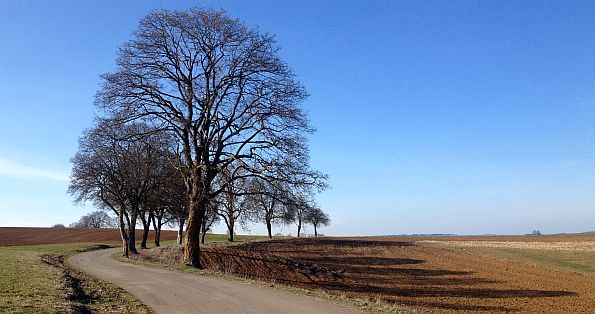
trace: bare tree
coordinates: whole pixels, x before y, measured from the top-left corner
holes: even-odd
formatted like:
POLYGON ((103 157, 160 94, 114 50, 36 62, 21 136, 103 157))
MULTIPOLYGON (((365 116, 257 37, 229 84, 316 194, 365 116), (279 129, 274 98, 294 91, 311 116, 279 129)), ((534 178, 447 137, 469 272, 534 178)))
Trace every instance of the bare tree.
POLYGON ((249 212, 249 217, 253 220, 259 222, 264 222, 267 228, 268 237, 272 239, 272 226, 278 224, 286 222, 286 207, 287 199, 286 201, 287 189, 280 181, 269 182, 264 180, 254 179, 250 181, 249 191, 246 204, 249 212))
MULTIPOLYGON (((177 234, 177 238, 176 242, 179 246, 183 244, 184 234, 184 229, 186 225, 188 218, 188 203, 180 201, 168 208, 168 213, 172 216, 172 220, 170 222, 170 226, 174 225, 178 227, 177 234)), ((184 191, 184 196, 187 196, 185 190, 184 191)), ((182 198, 179 200, 183 200, 182 198)))
POLYGON ((150 229, 151 221, 153 218, 153 211, 151 208, 143 206, 140 211, 140 212, 138 216, 140 219, 143 230, 142 234, 141 243, 141 249, 147 249, 147 244, 148 236, 150 229))
MULTIPOLYGON (((183 242, 184 228, 188 219, 189 207, 189 195, 183 178, 177 172, 168 177, 169 179, 165 185, 164 195, 163 195, 162 199, 166 205, 166 215, 169 217, 167 223, 172 227, 177 227, 177 244, 182 246, 183 242)), ((179 160, 179 156, 170 158, 170 160, 179 160)))
POLYGON ((314 228, 314 232, 315 236, 319 236, 317 231, 319 227, 324 226, 328 226, 330 223, 330 219, 327 213, 326 213, 319 208, 317 207, 313 207, 307 213, 305 220, 308 223, 312 224, 314 228))
MULTIPOLYGON (((277 155, 297 151, 307 151, 303 134, 311 131, 306 115, 298 105, 307 95, 303 87, 295 81, 293 73, 279 57, 273 36, 260 33, 231 18, 223 11, 193 9, 186 11, 155 11, 142 19, 133 39, 122 46, 119 52, 116 71, 103 76, 104 82, 96 97, 96 103, 100 108, 123 117, 123 122, 142 119, 171 132, 178 140, 183 158, 183 163, 179 170, 184 178, 190 200, 184 259, 187 264, 200 268, 200 231, 209 201, 228 187, 222 186, 215 190, 212 185, 214 179, 232 163, 239 163, 249 174, 262 175, 277 155)), ((238 178, 232 177, 228 185, 238 178)))
POLYGON ((159 158, 160 154, 150 140, 160 140, 159 137, 145 137, 152 129, 142 124, 137 123, 126 125, 114 124, 112 120, 100 119, 95 127, 86 131, 79 141, 79 150, 72 159, 73 169, 68 192, 75 197, 75 202, 93 201, 99 207, 111 209, 118 217, 118 223, 123 242, 124 255, 128 256, 128 251, 136 253, 135 236, 135 227, 141 208, 156 185, 154 169, 159 169, 154 162, 161 162, 159 158))
POLYGON ((211 229, 211 227, 219 222, 220 218, 218 211, 219 210, 214 202, 209 202, 201 228, 201 244, 204 244, 205 242, 206 233, 211 229))
POLYGON ((169 218, 167 215, 167 208, 163 206, 160 206, 154 210, 151 219, 155 233, 154 242, 156 247, 160 247, 160 240, 161 232, 163 225, 167 223, 169 218))
POLYGON ((69 228, 112 228, 116 226, 115 220, 106 213, 102 211, 94 211, 94 212, 87 214, 83 216, 76 222, 70 224, 69 228))
POLYGON ((217 179, 217 184, 226 188, 211 202, 217 209, 217 213, 226 224, 229 242, 234 242, 235 228, 241 217, 245 217, 247 213, 246 199, 245 194, 247 181, 243 179, 241 180, 229 180, 232 176, 227 171, 217 179))
POLYGON ((307 217, 309 216, 311 211, 313 211, 314 207, 311 200, 309 199, 307 195, 299 194, 293 194, 292 198, 288 204, 288 208, 285 214, 285 218, 284 219, 288 222, 293 222, 297 227, 297 237, 301 237, 301 232, 304 225, 307 221, 307 217))

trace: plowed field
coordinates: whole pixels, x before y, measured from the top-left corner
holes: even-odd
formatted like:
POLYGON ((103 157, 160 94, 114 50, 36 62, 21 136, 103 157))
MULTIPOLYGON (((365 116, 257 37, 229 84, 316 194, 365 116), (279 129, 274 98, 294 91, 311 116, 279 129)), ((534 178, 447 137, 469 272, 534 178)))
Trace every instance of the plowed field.
MULTIPOLYGON (((4 227, 0 229, 0 246, 28 245, 41 244, 56 244, 79 243, 122 243, 118 229, 86 229, 64 228, 44 228, 4 227)), ((176 231, 162 231, 161 236, 161 241, 170 240, 175 240, 177 236, 176 231)), ((142 234, 142 230, 137 230, 136 235, 138 241, 140 241, 142 234)), ((154 235, 150 230, 148 243, 153 241, 154 235)))
POLYGON ((550 244, 554 250, 562 243, 566 243, 564 247, 588 247, 595 242, 595 237, 582 236, 578 237, 539 237, 415 238, 411 237, 298 239, 250 243, 228 248, 225 252, 216 252, 218 256, 225 253, 226 258, 219 258, 225 271, 238 273, 244 276, 251 270, 255 277, 270 279, 306 288, 323 289, 331 293, 342 294, 355 297, 368 297, 386 302, 407 305, 423 312, 438 313, 507 312, 532 313, 595 313, 595 275, 587 272, 575 272, 527 262, 509 260, 470 249, 470 241, 475 246, 480 242, 489 245, 511 242, 514 247, 519 247, 521 242, 535 250, 550 244), (460 240, 463 247, 455 245, 460 240))

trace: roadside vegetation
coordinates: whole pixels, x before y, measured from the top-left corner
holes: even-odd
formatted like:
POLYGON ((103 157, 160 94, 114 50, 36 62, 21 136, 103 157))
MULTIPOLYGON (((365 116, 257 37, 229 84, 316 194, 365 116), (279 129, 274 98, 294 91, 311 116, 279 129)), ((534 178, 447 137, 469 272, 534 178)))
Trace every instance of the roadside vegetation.
POLYGON ((77 271, 67 265, 65 261, 68 257, 81 252, 109 247, 105 245, 85 244, 54 244, 50 245, 0 246, 0 303, 0 313, 29 313, 33 312, 56 313, 119 312, 151 313, 151 311, 127 292, 113 285, 77 271))

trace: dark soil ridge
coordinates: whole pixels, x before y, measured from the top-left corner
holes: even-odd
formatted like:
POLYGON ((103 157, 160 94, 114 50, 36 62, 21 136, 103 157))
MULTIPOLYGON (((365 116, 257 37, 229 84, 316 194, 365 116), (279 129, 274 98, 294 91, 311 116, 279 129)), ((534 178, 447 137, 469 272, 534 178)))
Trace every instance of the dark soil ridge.
MULTIPOLYGON (((266 281, 289 283, 300 286, 309 286, 332 282, 339 282, 343 280, 343 271, 330 269, 308 260, 296 259, 280 256, 273 253, 257 249, 248 243, 230 246, 214 246, 204 247, 201 252, 201 263, 204 269, 230 274, 241 277, 266 281)), ((183 248, 179 246, 141 250, 138 255, 132 257, 137 259, 169 266, 181 264, 183 248)), ((265 243, 270 241, 262 241, 265 243)))
POLYGON ((201 257, 201 263, 203 267, 207 269, 235 275, 253 279, 277 281, 303 285, 322 283, 334 282, 343 280, 342 272, 329 269, 311 261, 293 259, 264 252, 266 255, 257 251, 246 250, 246 245, 240 245, 223 248, 221 247, 213 247, 205 248, 201 257))

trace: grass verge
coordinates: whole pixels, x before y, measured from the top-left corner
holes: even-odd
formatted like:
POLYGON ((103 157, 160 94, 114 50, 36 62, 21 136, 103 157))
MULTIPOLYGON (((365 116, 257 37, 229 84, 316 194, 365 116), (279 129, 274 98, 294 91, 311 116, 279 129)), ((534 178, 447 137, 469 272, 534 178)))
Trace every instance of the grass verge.
POLYGON ((130 294, 115 286, 78 271, 63 262, 69 257, 81 252, 110 247, 106 245, 86 244, 54 244, 50 245, 36 245, 0 247, 0 303, 0 313, 57 313, 122 312, 151 313, 150 309, 137 300, 130 294))

